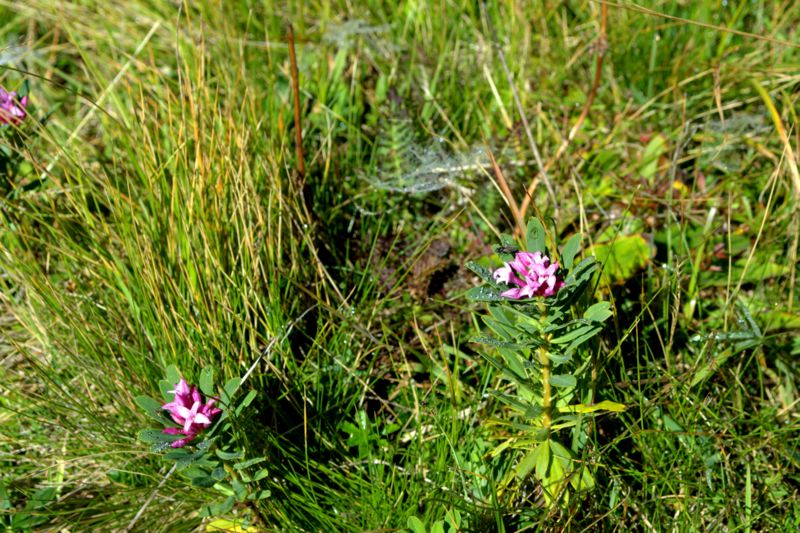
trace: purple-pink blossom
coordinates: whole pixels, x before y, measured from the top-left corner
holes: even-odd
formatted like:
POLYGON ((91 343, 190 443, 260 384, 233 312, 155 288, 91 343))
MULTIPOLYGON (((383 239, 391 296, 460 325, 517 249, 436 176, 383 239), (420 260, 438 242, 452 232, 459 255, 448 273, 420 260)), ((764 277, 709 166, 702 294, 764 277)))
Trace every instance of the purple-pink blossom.
POLYGON ((18 99, 15 91, 8 92, 0 86, 0 124, 7 124, 5 123, 17 124, 23 120, 27 115, 26 108, 28 101, 27 95, 18 99))
POLYGON ((514 259, 495 271, 493 275, 495 280, 512 286, 509 290, 502 292, 501 296, 513 299, 530 298, 536 296, 548 297, 553 295, 565 284, 557 274, 559 266, 558 262, 551 263, 549 257, 538 252, 517 252, 514 259))
POLYGON ((220 413, 221 409, 214 407, 217 399, 211 398, 205 404, 197 387, 188 385, 182 377, 174 390, 168 392, 175 394, 173 401, 163 405, 162 408, 168 411, 175 422, 181 426, 165 428, 162 433, 173 435, 184 435, 186 436, 171 443, 172 448, 184 447, 201 432, 212 424, 214 418, 220 413))

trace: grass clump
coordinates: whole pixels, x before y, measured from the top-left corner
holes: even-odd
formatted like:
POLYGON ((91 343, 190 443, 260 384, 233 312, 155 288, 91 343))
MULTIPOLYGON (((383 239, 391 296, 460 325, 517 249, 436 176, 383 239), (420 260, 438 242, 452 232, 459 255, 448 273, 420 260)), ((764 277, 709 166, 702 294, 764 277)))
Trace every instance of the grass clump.
POLYGON ((796 30, 800 7, 753 3, 633 5, 565 2, 490 5, 450 4, 192 2, 73 3, 39 0, 0 7, 0 84, 10 91, 29 84, 28 119, 3 127, 0 184, 0 522, 14 530, 211 530, 246 523, 249 530, 357 531, 380 530, 669 529, 794 530, 798 523, 797 315, 798 177, 796 30), (597 398, 626 406, 625 412, 583 417, 564 441, 593 472, 594 486, 552 505, 535 478, 518 477, 514 490, 504 490, 509 473, 518 472, 525 450, 497 453, 498 446, 525 433, 492 391, 513 394, 518 389, 480 357, 481 307, 465 297, 480 281, 463 267, 470 259, 496 269, 488 256, 498 237, 519 227, 514 210, 535 178, 530 210, 559 244, 580 234, 581 257, 595 256, 603 268, 588 299, 609 302, 608 326, 587 347, 586 378, 597 398), (148 423, 137 396, 160 398, 159 382, 172 364, 197 384, 203 368, 214 368, 217 384, 247 375, 236 394, 254 397, 231 422, 230 442, 246 459, 263 458, 268 474, 254 482, 263 495, 204 517, 202 510, 225 499, 224 490, 198 487, 135 437, 148 423), (294 24, 302 122, 295 120, 286 22, 294 24), (302 131, 305 173, 299 177, 294 133, 302 131), (603 52, 598 86, 592 89, 597 55, 603 52))

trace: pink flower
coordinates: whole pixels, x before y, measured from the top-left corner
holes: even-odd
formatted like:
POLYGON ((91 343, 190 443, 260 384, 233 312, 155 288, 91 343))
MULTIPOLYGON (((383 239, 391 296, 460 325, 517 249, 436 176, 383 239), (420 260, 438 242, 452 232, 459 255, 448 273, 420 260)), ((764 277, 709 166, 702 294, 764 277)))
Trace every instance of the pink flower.
POLYGON ((531 298, 535 296, 549 297, 555 294, 565 283, 557 274, 559 266, 558 262, 550 263, 550 259, 540 252, 517 252, 514 259, 495 271, 492 275, 496 281, 515 286, 501 293, 502 296, 512 299, 531 298))
POLYGON ((182 427, 173 427, 164 429, 163 433, 173 435, 181 434, 187 437, 175 441, 170 445, 174 448, 183 447, 201 432, 212 424, 213 418, 221 413, 221 409, 214 407, 216 398, 209 399, 206 403, 202 403, 202 397, 197 387, 188 385, 182 377, 171 392, 175 395, 173 401, 163 405, 162 408, 168 411, 175 422, 182 427))
POLYGON ((17 100, 17 95, 15 91, 8 92, 0 86, 0 124, 7 124, 5 123, 17 124, 26 117, 27 95, 17 100))

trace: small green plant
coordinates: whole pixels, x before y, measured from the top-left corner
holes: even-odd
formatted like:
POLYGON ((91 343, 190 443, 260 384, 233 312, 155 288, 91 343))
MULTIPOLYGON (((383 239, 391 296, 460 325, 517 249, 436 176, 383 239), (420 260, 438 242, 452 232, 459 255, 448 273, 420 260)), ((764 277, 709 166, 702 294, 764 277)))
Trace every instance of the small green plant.
MULTIPOLYGON (((202 517, 220 516, 230 512, 237 503, 244 504, 270 497, 270 491, 261 487, 259 482, 268 476, 268 470, 258 465, 267 460, 263 457, 245 459, 245 452, 236 445, 237 430, 234 422, 255 397, 257 392, 251 391, 236 403, 233 399, 242 382, 241 378, 233 378, 227 381, 221 389, 219 395, 215 395, 213 368, 205 368, 200 372, 199 387, 188 385, 174 365, 166 370, 166 378, 158 382, 162 395, 169 403, 162 404, 147 396, 138 396, 135 401, 154 420, 162 424, 164 429, 142 429, 138 435, 140 441, 150 444, 152 451, 162 453, 165 460, 174 461, 174 468, 196 488, 212 488, 224 496, 223 500, 203 507, 199 512, 202 517)), ((246 528, 250 520, 246 517, 241 526, 246 528)))
POLYGON ((550 505, 568 499, 570 484, 577 492, 594 487, 594 478, 588 467, 575 456, 583 441, 582 416, 624 410, 624 405, 608 401, 592 403, 592 380, 586 376, 591 360, 585 347, 587 342, 598 334, 612 313, 609 302, 598 302, 587 306, 588 295, 598 270, 598 262, 590 256, 575 264, 581 235, 573 235, 559 253, 560 264, 546 255, 546 230, 539 220, 533 218, 527 227, 527 251, 519 251, 509 236, 496 251, 507 263, 495 271, 471 262, 467 265, 486 283, 471 290, 468 295, 472 300, 490 302, 489 315, 482 318, 492 335, 474 339, 493 348, 480 354, 499 371, 504 381, 509 385, 490 390, 490 394, 511 410, 515 420, 500 421, 504 440, 492 453, 496 456, 508 449, 522 450, 522 458, 505 478, 500 487, 501 491, 507 489, 516 478, 522 484, 533 474, 540 483, 545 501, 550 505), (573 449, 566 448, 558 438, 559 431, 573 429, 573 449))
POLYGON ((428 529, 422 520, 415 516, 410 516, 407 521, 407 526, 410 533, 456 533, 462 530, 462 520, 461 515, 457 509, 448 510, 444 519, 434 521, 428 529))
POLYGON ((12 504, 10 495, 3 481, 0 479, 0 525, 6 532, 20 531, 20 532, 33 530, 49 521, 49 511, 58 498, 58 492, 56 487, 47 487, 37 490, 30 498, 26 499, 23 507, 19 509, 12 504))

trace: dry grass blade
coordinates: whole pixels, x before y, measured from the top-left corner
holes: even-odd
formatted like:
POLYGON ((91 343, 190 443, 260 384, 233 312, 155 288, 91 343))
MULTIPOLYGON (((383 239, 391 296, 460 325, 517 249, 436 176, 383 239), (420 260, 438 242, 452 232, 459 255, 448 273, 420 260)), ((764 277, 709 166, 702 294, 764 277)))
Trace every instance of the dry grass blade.
MULTIPOLYGON (((599 35, 595 44, 596 61, 595 72, 591 88, 583 108, 577 120, 559 147, 556 153, 548 162, 544 169, 548 172, 564 153, 577 134, 586 118, 594 102, 601 78, 603 62, 608 45, 606 36, 607 20, 607 4, 603 1, 601 11, 599 35)), ((520 208, 520 216, 524 218, 536 187, 536 179, 529 186, 520 208)))
MULTIPOLYGON (((544 183, 552 202, 553 207, 556 217, 558 216, 559 207, 555 192, 549 179, 547 174, 547 170, 544 164, 527 119, 526 113, 523 107, 504 53, 498 39, 495 28, 490 19, 487 12, 485 3, 481 3, 481 7, 484 18, 491 32, 493 41, 508 81, 521 120, 524 128, 539 171, 539 179, 544 183)), ((524 215, 524 209, 519 212, 524 215)), ((533 182, 538 184, 538 179, 533 182)), ((534 191, 537 187, 533 186, 534 191)))

